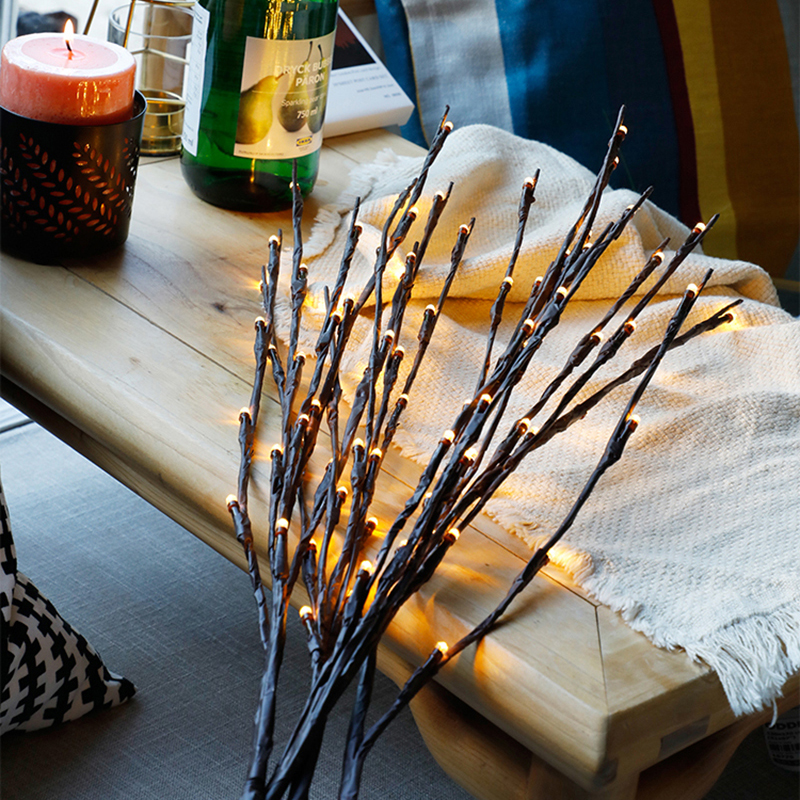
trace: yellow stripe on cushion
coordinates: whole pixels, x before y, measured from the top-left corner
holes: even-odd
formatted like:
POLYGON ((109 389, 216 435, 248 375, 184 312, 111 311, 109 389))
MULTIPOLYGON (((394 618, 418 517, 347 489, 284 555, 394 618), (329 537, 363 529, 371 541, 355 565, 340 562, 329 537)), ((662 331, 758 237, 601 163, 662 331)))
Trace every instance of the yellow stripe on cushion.
POLYGON ((728 190, 725 143, 716 66, 712 43, 712 18, 708 0, 675 0, 673 7, 679 31, 688 93, 694 126, 699 206, 705 222, 715 213, 720 213, 720 219, 704 243, 704 250, 711 255, 727 258, 737 258, 737 220, 728 190))
POLYGON ((783 276, 800 238, 800 146, 794 111, 790 70, 780 12, 776 2, 732 2, 728 0, 709 0, 724 134, 728 191, 736 215, 736 240, 738 257, 761 265, 775 277, 783 276))

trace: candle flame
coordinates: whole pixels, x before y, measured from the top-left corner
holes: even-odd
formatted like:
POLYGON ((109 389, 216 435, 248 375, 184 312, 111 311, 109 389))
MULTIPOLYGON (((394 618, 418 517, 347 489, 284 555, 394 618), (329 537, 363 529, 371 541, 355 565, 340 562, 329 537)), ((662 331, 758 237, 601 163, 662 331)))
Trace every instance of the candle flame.
POLYGON ((74 36, 74 27, 72 21, 68 18, 65 24, 63 33, 64 37, 65 45, 72 55, 72 44, 74 36))

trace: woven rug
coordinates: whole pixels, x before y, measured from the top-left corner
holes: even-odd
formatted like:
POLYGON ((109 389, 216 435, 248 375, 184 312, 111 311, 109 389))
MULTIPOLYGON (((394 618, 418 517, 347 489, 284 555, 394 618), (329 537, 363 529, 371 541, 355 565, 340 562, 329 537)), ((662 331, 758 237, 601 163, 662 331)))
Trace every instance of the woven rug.
MULTIPOLYGON (((587 386, 595 390, 659 340, 687 282, 699 283, 710 266, 715 272, 687 322, 687 327, 739 295, 745 299, 733 322, 668 354, 637 410, 642 420, 621 461, 604 476, 569 533, 552 555, 584 588, 661 647, 683 648, 692 659, 701 659, 718 673, 734 712, 741 714, 771 703, 800 660, 800 325, 779 307, 768 274, 753 264, 715 259, 696 251, 665 285, 612 365, 587 386)), ((474 389, 482 359, 491 302, 504 275, 517 225, 517 208, 522 181, 539 167, 541 174, 501 338, 516 319, 534 278, 543 274, 584 203, 595 178, 586 168, 551 148, 483 125, 455 130, 431 172, 424 197, 455 183, 451 199, 424 261, 401 342, 411 352, 423 308, 439 295, 458 225, 476 217, 474 232, 421 376, 416 385, 397 442, 404 454, 422 464, 474 389)), ((629 394, 631 388, 618 390, 583 420, 524 462, 488 505, 489 514, 532 547, 554 531, 591 473, 629 394)), ((649 201, 620 239, 601 259, 540 351, 507 412, 508 421, 519 418, 559 369, 577 340, 596 323, 665 236, 677 248, 689 230, 649 201)), ((397 194, 417 172, 422 160, 386 153, 359 170, 337 204, 320 212, 306 247, 310 284, 305 345, 311 348, 323 308, 323 287, 333 282, 342 252, 348 212, 356 195, 364 198, 359 218, 364 230, 349 282, 356 296, 371 272, 380 230, 397 194)), ((606 191, 595 230, 617 217, 636 197, 626 189, 606 191)), ((352 359, 344 368, 351 381, 360 376, 371 335, 367 320, 354 334, 352 359)), ((387 270, 387 299, 402 268, 405 251, 401 247, 387 270)), ((408 248, 422 232, 419 221, 407 240, 408 248)), ((599 142, 598 167, 606 143, 599 142)), ((418 203, 424 221, 428 207, 418 203)))

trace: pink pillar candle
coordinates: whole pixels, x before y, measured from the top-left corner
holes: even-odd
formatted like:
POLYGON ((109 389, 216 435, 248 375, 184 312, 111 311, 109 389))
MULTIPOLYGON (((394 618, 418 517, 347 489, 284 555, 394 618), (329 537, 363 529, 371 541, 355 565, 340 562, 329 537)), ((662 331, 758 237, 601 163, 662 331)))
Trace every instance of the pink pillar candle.
POLYGON ((3 48, 0 60, 0 106, 19 115, 43 121, 74 125, 109 124, 129 119, 132 115, 134 91, 135 63, 132 55, 121 46, 80 35, 71 35, 69 48, 64 34, 41 33, 22 36, 9 41, 3 48))

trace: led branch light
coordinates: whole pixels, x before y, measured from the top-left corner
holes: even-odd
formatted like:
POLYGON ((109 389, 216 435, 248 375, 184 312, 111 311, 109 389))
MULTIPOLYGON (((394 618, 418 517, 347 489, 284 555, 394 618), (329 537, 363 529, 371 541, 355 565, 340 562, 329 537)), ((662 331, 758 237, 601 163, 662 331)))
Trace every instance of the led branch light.
POLYGON ((385 269, 417 218, 428 172, 453 126, 443 119, 417 177, 399 196, 383 227, 371 278, 358 298, 344 291, 361 230, 355 204, 336 282, 328 288, 313 360, 299 353, 298 342, 307 283, 300 233, 302 198, 295 190, 289 331, 278 336, 274 311, 283 235, 271 237, 260 286, 264 315, 256 323, 254 386, 249 405, 240 412, 241 463, 237 492, 226 500, 236 535, 244 550, 256 599, 265 658, 251 764, 242 800, 307 799, 329 712, 353 682, 357 687, 345 749, 339 800, 357 798, 364 761, 377 737, 423 686, 464 649, 488 634, 515 598, 548 562, 548 552, 568 531, 602 475, 619 460, 639 423, 634 410, 667 351, 732 320, 733 302, 681 333, 681 329, 705 284, 687 287, 659 343, 598 389, 588 390, 590 383, 635 333, 637 318, 714 223, 698 224, 666 264, 664 241, 603 316, 578 341, 560 371, 523 416, 508 421, 508 432, 499 431, 509 399, 546 337, 556 332, 561 316, 588 273, 650 195, 648 190, 600 233, 591 230, 626 132, 621 112, 600 171, 582 211, 544 275, 532 284, 503 352, 494 352, 539 175, 524 179, 518 210, 518 228, 510 260, 489 315, 487 341, 473 396, 454 409, 452 423, 434 447, 416 485, 392 521, 380 523, 370 512, 385 458, 408 406, 414 402, 414 385, 475 224, 473 219, 455 231, 450 267, 437 302, 424 309, 418 329, 409 335, 406 313, 420 265, 451 192, 434 195, 421 238, 409 252, 392 298, 383 295, 385 269), (439 642, 401 690, 393 705, 368 730, 365 725, 380 638, 404 603, 429 580, 452 546, 467 546, 461 534, 522 460, 576 423, 617 387, 638 380, 594 470, 565 518, 544 545, 534 552, 495 609, 457 642, 439 642), (263 585, 246 500, 262 388, 270 369, 280 403, 281 441, 271 448, 268 588, 263 585), (273 733, 288 606, 299 581, 307 596, 299 612, 309 647, 311 680, 307 701, 281 754, 273 758, 273 733), (339 372, 354 327, 369 302, 373 302, 371 348, 366 367, 346 407, 339 372), (324 439, 330 458, 315 487, 310 487, 309 460, 324 439), (543 406, 552 398, 552 411, 542 419, 543 406))

